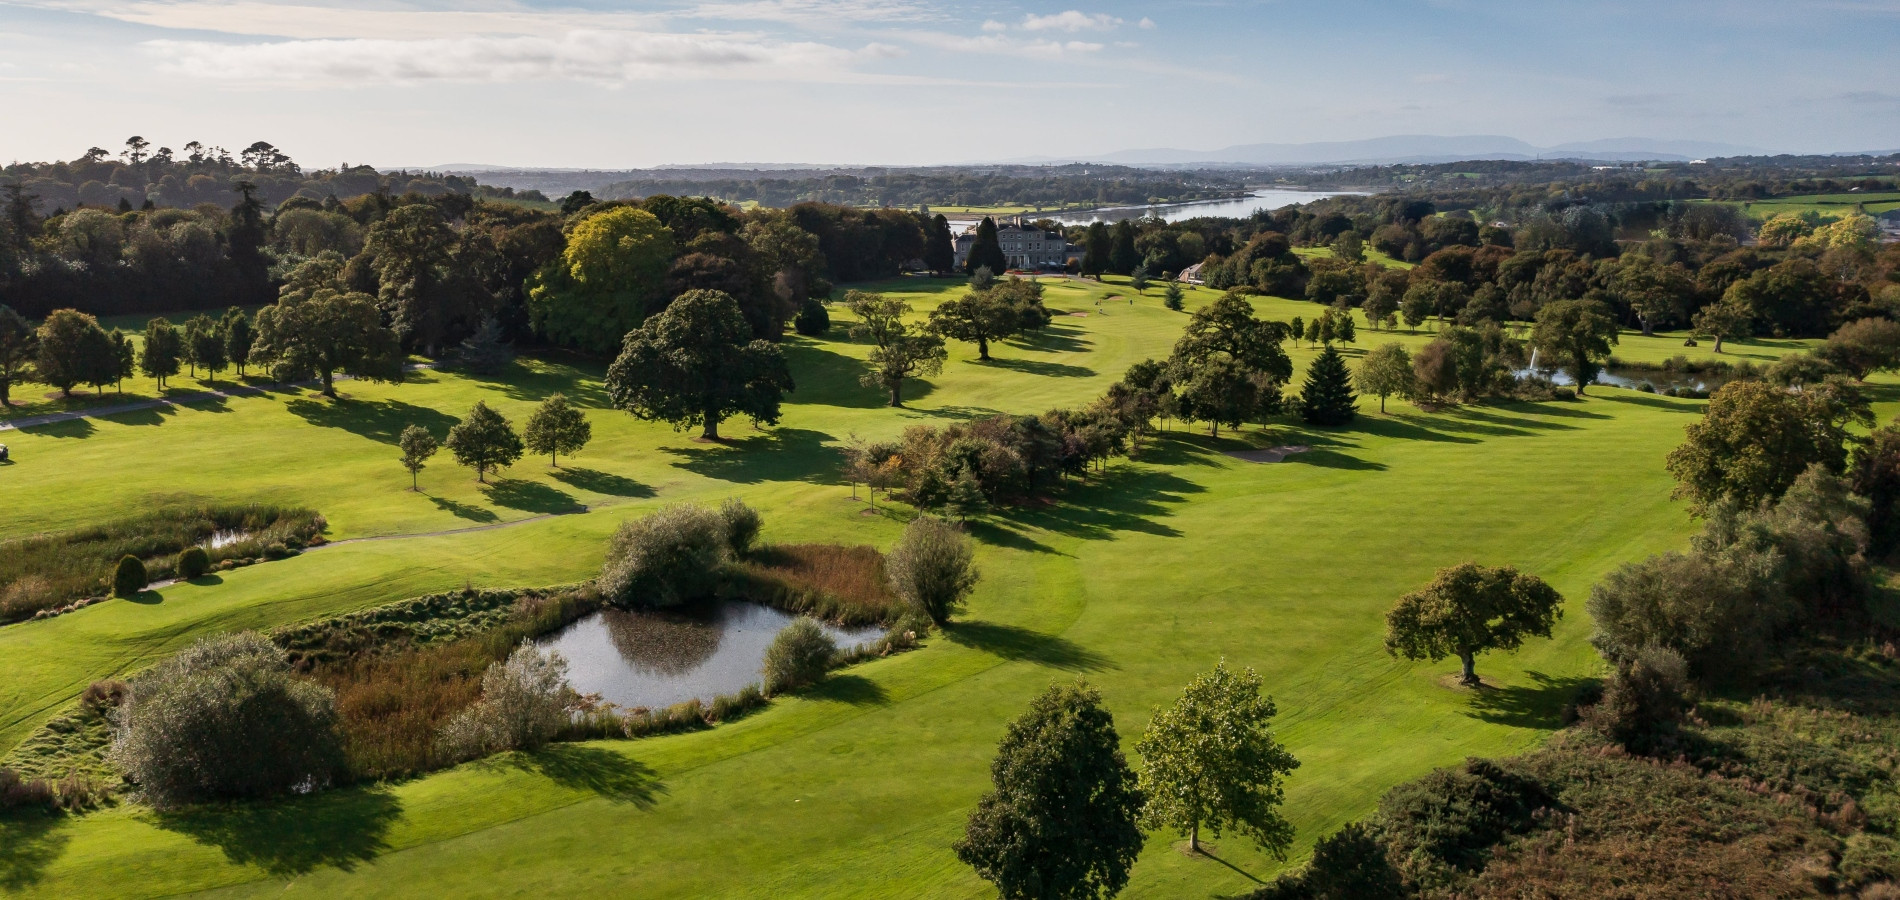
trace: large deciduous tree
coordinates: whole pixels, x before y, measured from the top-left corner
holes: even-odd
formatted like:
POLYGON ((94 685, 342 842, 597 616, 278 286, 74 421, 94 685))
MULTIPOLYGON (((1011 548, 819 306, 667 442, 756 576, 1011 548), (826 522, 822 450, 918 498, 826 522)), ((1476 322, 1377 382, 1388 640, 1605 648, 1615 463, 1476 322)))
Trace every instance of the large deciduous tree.
POLYGON ((1475 655, 1490 650, 1515 650, 1528 636, 1550 637, 1553 625, 1561 616, 1562 597, 1544 581, 1508 566, 1488 567, 1466 563, 1440 570, 1428 586, 1404 595, 1387 615, 1386 648, 1391 655, 1418 660, 1434 660, 1455 655, 1462 663, 1461 681, 1469 686, 1481 683, 1475 671, 1475 655))
POLYGON ((562 393, 554 393, 538 406, 530 416, 523 431, 527 450, 536 454, 550 455, 550 465, 558 467, 558 454, 565 453, 571 455, 583 448, 592 438, 591 425, 581 410, 571 404, 562 393))
POLYGON ((991 768, 993 786, 970 816, 964 838, 953 846, 957 856, 1010 900, 1091 900, 1113 896, 1127 885, 1129 872, 1144 843, 1136 820, 1142 803, 1134 774, 1122 755, 1112 716, 1097 691, 1079 680, 1071 685, 1053 685, 1006 729, 991 768))
POLYGON ((485 482, 485 472, 510 466, 520 459, 524 451, 523 443, 509 421, 482 401, 477 401, 464 418, 450 429, 445 445, 459 464, 476 470, 479 481, 485 482))
POLYGON ((1610 351, 1611 346, 1618 342, 1618 328, 1608 308, 1597 300, 1562 300, 1547 304, 1537 311, 1531 342, 1541 353, 1556 360, 1574 378, 1577 394, 1584 394, 1586 386, 1594 381, 1610 351))
POLYGON ((1835 381, 1795 392, 1761 381, 1735 381, 1723 386, 1712 396, 1703 419, 1686 426, 1686 441, 1670 452, 1665 464, 1678 483, 1674 496, 1690 500, 1699 515, 1727 500, 1747 509, 1761 502, 1777 500, 1809 466, 1818 464, 1835 474, 1843 472, 1848 456, 1846 447, 1850 425, 1871 426, 1872 416, 1866 399, 1850 387, 1835 381))
POLYGON ((887 390, 891 407, 902 407, 902 384, 908 377, 939 373, 947 356, 942 336, 904 322, 904 316, 910 312, 909 304, 903 300, 873 293, 850 291, 845 298, 847 305, 860 321, 851 329, 854 337, 869 340, 875 345, 868 358, 870 367, 860 381, 866 386, 887 390))
POLYGON ((1900 369, 1900 324, 1886 318, 1863 318, 1847 324, 1836 330, 1816 352, 1822 358, 1848 372, 1856 379, 1864 380, 1870 373, 1900 369))
POLYGON ((529 307, 534 327, 553 342, 595 352, 609 352, 664 304, 664 280, 674 253, 674 234, 651 213, 632 207, 618 207, 591 214, 573 227, 562 255, 533 276, 528 287, 529 307))
POLYGON ((118 369, 118 357, 109 335, 91 315, 70 309, 54 310, 41 324, 37 333, 36 371, 38 380, 59 389, 63 396, 71 397, 71 389, 78 384, 105 385, 115 380, 118 369))
POLYGON ((1695 335, 1714 339, 1713 353, 1721 353, 1724 340, 1742 339, 1752 335, 1753 314, 1744 303, 1724 301, 1707 305, 1692 318, 1692 330, 1695 335))
POLYGON ((395 382, 402 378, 403 357, 398 336, 384 325, 376 300, 366 294, 341 290, 328 279, 335 277, 334 260, 315 258, 293 270, 277 304, 258 311, 253 360, 270 363, 274 376, 283 381, 319 377, 324 395, 335 398, 334 377, 338 372, 373 381, 395 382))
POLYGON ((1292 841, 1294 829, 1278 812, 1284 798, 1283 779, 1300 764, 1272 735, 1267 725, 1277 711, 1272 698, 1260 695, 1262 680, 1250 667, 1236 674, 1221 662, 1210 672, 1197 676, 1171 708, 1157 711, 1136 748, 1143 766, 1138 785, 1146 801, 1141 816, 1142 825, 1187 833, 1191 852, 1200 852, 1200 831, 1205 826, 1217 838, 1228 829, 1243 835, 1277 858, 1283 858, 1292 841))
POLYGON ((663 311, 626 336, 620 354, 609 369, 606 382, 613 404, 642 419, 668 422, 680 429, 700 424, 703 438, 717 441, 719 423, 731 415, 744 414, 765 425, 778 422, 781 397, 795 388, 781 349, 767 341, 751 339, 751 331, 736 301, 719 291, 697 290, 684 293, 663 311))
POLYGON ((445 344, 471 332, 492 312, 493 298, 478 278, 484 262, 469 255, 481 245, 476 235, 459 236, 434 204, 410 204, 398 207, 369 228, 363 251, 376 275, 378 300, 389 317, 396 333, 412 347, 432 357, 439 356, 445 344))
POLYGON ((980 360, 989 360, 990 341, 1000 341, 1023 331, 1043 328, 1052 318, 1042 304, 1040 284, 1013 277, 983 289, 970 291, 961 297, 942 303, 930 313, 929 327, 945 337, 977 344, 980 360))
POLYGON ((1385 413, 1387 396, 1411 397, 1417 391, 1412 357, 1401 343, 1391 342, 1371 350, 1362 360, 1353 382, 1362 393, 1378 395, 1380 402, 1380 412, 1385 413))

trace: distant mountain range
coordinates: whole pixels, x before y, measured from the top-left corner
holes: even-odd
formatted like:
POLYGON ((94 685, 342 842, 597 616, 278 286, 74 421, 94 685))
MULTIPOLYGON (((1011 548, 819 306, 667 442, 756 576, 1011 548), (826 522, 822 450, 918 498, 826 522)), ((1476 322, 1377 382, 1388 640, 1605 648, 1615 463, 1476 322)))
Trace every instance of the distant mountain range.
MULTIPOLYGON (((1574 158, 1610 161, 1660 160, 1679 161, 1719 156, 1755 155, 1764 151, 1750 147, 1706 141, 1668 140, 1635 137, 1603 139, 1540 147, 1512 137, 1497 135, 1397 135, 1353 141, 1248 144, 1207 151, 1161 148, 1126 150, 1088 157, 1087 161, 1147 166, 1216 165, 1251 165, 1258 166, 1355 164, 1434 163, 1468 160, 1527 160, 1543 158, 1574 158)), ((1041 162, 1068 162, 1070 158, 1054 157, 1033 160, 1041 162)))

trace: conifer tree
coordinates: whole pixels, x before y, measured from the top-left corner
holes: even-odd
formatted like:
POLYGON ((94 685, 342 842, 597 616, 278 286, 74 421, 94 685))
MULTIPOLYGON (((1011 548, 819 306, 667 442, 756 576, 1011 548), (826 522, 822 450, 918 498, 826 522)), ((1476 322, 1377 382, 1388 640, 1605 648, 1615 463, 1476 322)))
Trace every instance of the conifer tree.
POLYGON ((1109 270, 1111 253, 1113 244, 1107 225, 1097 220, 1087 227, 1084 243, 1084 254, 1080 267, 1082 275, 1099 277, 1103 273, 1109 270))
POLYGON ((1184 292, 1178 282, 1170 281, 1167 286, 1164 293, 1164 304, 1169 310, 1179 311, 1183 309, 1184 292))
POLYGON ((923 256, 926 269, 933 273, 949 273, 954 267, 954 240, 946 217, 940 214, 931 218, 926 232, 928 237, 923 256))
POLYGON ((1342 358, 1335 348, 1329 344, 1314 362, 1303 385, 1300 411, 1302 416, 1308 423, 1324 426, 1336 426, 1351 422, 1356 414, 1356 397, 1352 391, 1351 376, 1342 358))
POLYGON ((1007 260, 1001 248, 996 225, 992 218, 986 216, 979 225, 970 253, 965 262, 965 271, 973 273, 979 268, 987 267, 994 273, 1008 270, 1007 260))

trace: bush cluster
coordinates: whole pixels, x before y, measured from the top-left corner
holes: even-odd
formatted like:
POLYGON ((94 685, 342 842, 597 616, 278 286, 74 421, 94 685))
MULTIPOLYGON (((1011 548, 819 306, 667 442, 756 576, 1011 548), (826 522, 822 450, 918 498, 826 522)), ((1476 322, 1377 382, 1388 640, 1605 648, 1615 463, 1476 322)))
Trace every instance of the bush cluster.
POLYGON ((833 663, 838 651, 836 644, 815 620, 801 616, 778 633, 765 653, 763 671, 764 692, 769 696, 803 687, 821 679, 833 663))
POLYGON ((534 750, 554 739, 568 723, 577 696, 566 682, 567 662, 560 654, 542 651, 525 638, 505 661, 492 662, 482 677, 481 699, 458 714, 443 727, 438 738, 439 753, 445 759, 461 761, 512 750, 534 750))
POLYGON ((283 652, 258 633, 246 632, 203 638, 184 651, 144 672, 132 682, 129 698, 113 715, 119 733, 112 753, 114 762, 154 805, 162 807, 210 800, 244 798, 318 789, 329 785, 343 768, 343 755, 337 732, 333 692, 295 677, 283 652))
POLYGON ((934 516, 920 515, 907 525, 903 536, 887 557, 886 564, 893 592, 938 624, 945 623, 973 588, 979 578, 970 541, 954 525, 934 516))
POLYGON ((717 512, 693 505, 678 504, 622 525, 611 539, 599 584, 604 597, 611 604, 623 607, 672 607, 716 594, 722 569, 732 557, 728 525, 717 512))

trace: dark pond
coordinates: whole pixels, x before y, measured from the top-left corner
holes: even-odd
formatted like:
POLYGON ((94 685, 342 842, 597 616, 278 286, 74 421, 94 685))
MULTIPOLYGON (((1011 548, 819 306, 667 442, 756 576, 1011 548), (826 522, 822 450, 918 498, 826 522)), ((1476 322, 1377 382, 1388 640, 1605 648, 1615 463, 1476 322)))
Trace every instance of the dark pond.
MULTIPOLYGON (((608 610, 588 616, 537 642, 542 648, 559 652, 569 663, 569 684, 582 694, 599 694, 603 700, 628 708, 647 707, 655 709, 696 698, 707 702, 761 681, 762 660, 775 635, 797 617, 754 603, 730 601, 710 604, 685 613, 608 610)), ((845 629, 823 626, 842 650, 870 643, 884 636, 883 628, 845 629)))

